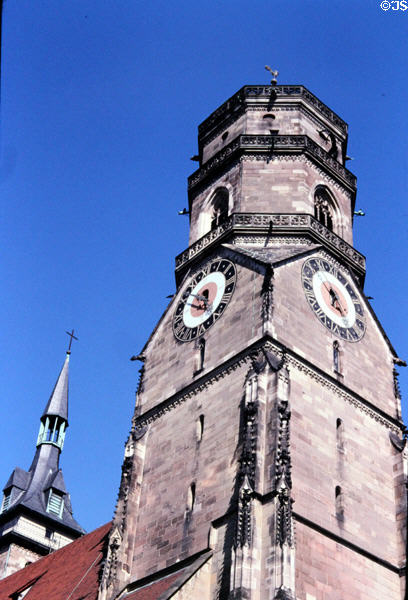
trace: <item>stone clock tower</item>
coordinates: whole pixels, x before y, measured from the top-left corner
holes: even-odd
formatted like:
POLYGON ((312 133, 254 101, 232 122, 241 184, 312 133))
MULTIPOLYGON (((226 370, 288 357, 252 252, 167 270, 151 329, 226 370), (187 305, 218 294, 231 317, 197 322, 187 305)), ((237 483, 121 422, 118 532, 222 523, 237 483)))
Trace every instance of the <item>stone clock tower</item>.
POLYGON ((352 228, 356 189, 356 177, 346 168, 347 124, 303 86, 245 86, 198 126, 199 167, 189 179, 190 236, 188 249, 176 258, 176 293, 138 358, 143 362, 131 432, 126 444, 119 495, 100 592, 100 599, 259 600, 402 600, 405 596, 405 535, 406 513, 403 428, 395 364, 402 364, 363 293, 365 259, 353 246, 352 228))

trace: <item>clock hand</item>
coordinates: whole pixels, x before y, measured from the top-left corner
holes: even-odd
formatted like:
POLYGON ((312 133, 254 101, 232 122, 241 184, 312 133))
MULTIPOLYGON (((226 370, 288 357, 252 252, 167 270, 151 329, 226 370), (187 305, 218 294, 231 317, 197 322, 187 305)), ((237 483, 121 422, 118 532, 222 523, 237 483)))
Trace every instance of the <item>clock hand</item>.
POLYGON ((212 303, 210 303, 207 297, 203 295, 197 294, 190 294, 195 297, 199 302, 204 304, 204 308, 201 304, 197 306, 191 304, 192 307, 197 309, 198 310, 203 310, 207 311, 212 308, 212 303))
POLYGON ((337 294, 333 289, 331 286, 326 285, 327 282, 323 281, 323 284, 325 288, 329 293, 331 300, 331 306, 332 306, 336 309, 342 311, 341 305, 337 294), (338 305, 337 307, 336 305, 336 301, 338 305))
POLYGON ((328 290, 331 298, 331 305, 334 306, 335 306, 336 301, 338 301, 337 295, 336 295, 335 291, 331 288, 328 290))
POLYGON ((331 299, 331 305, 340 312, 343 317, 345 313, 342 306, 339 298, 336 292, 330 286, 329 292, 331 299), (337 307, 336 305, 337 302, 337 307))

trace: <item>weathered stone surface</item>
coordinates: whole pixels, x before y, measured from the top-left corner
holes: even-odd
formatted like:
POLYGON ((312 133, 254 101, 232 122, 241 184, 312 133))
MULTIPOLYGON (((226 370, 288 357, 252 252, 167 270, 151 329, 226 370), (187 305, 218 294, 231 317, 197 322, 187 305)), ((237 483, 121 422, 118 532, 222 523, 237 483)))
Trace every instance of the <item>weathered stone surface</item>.
MULTIPOLYGON (((400 399, 395 388, 393 350, 346 263, 323 236, 320 246, 300 233, 274 235, 273 226, 252 236, 244 232, 225 247, 219 242, 198 248, 190 271, 144 349, 144 368, 131 435, 128 442, 115 522, 122 535, 117 554, 116 593, 121 587, 210 549, 212 560, 176 597, 192 599, 199 589, 204 598, 267 600, 273 598, 305 600, 403 600, 400 571, 404 565, 406 510, 404 459, 406 451, 394 441, 401 436, 400 399), (194 342, 180 342, 173 337, 172 318, 190 277, 209 260, 220 255, 237 264, 236 288, 223 315, 204 335, 206 354, 198 356, 199 346, 194 342), (365 335, 357 343, 342 340, 321 323, 309 306, 301 280, 302 264, 313 256, 323 258, 337 267, 356 293, 365 311, 365 335)), ((315 187, 326 185, 333 197, 333 230, 340 240, 352 245, 353 192, 329 164, 312 159, 301 150, 267 157, 245 152, 239 160, 217 162, 190 188, 191 218, 190 243, 194 243, 211 228, 211 197, 219 186, 229 191, 228 213, 314 214, 315 187)), ((238 135, 268 135, 273 128, 281 135, 306 135, 338 162, 341 171, 347 126, 306 91, 280 89, 277 101, 268 107, 262 87, 250 106, 236 98, 205 122, 200 129, 202 169, 238 135), (325 128, 329 134, 326 141, 319 132, 325 128)))

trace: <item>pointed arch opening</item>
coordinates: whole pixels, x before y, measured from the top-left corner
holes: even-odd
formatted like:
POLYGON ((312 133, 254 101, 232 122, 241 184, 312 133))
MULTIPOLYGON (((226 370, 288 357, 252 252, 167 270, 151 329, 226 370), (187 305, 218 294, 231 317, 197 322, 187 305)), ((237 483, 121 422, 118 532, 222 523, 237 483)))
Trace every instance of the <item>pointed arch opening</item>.
POLYGON ((336 424, 336 442, 337 450, 341 452, 344 452, 344 424, 342 419, 338 418, 337 417, 336 424))
POLYGON ((333 349, 333 369, 335 373, 340 374, 341 372, 340 350, 340 345, 338 341, 337 340, 333 342, 332 351, 333 349))
POLYGON ((202 413, 197 420, 196 423, 196 432, 197 442, 201 442, 203 436, 204 430, 204 416, 202 413))
POLYGON ((191 512, 194 508, 196 496, 196 485, 194 481, 190 486, 188 491, 187 504, 187 510, 191 512))
POLYGON ((228 217, 229 201, 229 195, 228 191, 224 188, 219 188, 215 193, 212 199, 211 214, 211 230, 215 229, 221 224, 226 221, 228 217))
POLYGON ((199 219, 199 236, 205 235, 209 231, 215 230, 219 226, 223 224, 228 218, 231 211, 231 197, 227 187, 220 187, 215 190, 204 204, 199 219))
POLYGON ((344 519, 344 495, 341 486, 337 485, 335 488, 335 506, 336 518, 341 521, 345 520, 344 519))
POLYGON ((318 186, 314 193, 314 217, 321 223, 331 231, 334 231, 338 220, 336 204, 330 191, 324 186, 318 186))

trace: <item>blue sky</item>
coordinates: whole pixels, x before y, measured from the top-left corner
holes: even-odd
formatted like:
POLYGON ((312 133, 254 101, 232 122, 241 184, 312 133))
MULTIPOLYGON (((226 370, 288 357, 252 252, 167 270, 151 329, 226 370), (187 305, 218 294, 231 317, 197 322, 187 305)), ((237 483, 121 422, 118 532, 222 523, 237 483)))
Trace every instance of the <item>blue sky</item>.
MULTIPOLYGON (((40 416, 62 364, 68 339, 64 332, 73 327, 79 335, 71 359, 70 422, 61 463, 77 519, 88 531, 112 517, 116 500, 124 445, 131 421, 139 366, 128 358, 140 351, 174 290, 174 257, 187 246, 188 218, 176 215, 187 203, 186 178, 196 167, 188 158, 197 152, 197 124, 243 85, 270 83, 265 63, 279 70, 279 83, 303 84, 350 124, 349 167, 358 177, 357 205, 367 216, 355 220, 355 246, 367 256, 366 293, 374 297, 373 305, 400 357, 408 359, 407 322, 407 115, 408 10, 382 10, 378 1, 279 0, 176 2, 124 0, 5 0, 3 24, 0 178, 0 210, 2 313, 0 388, 2 400, 0 408, 0 485, 4 484, 15 465, 28 468, 34 452, 40 416)), ((401 370, 401 387, 408 393, 408 374, 401 370)))

